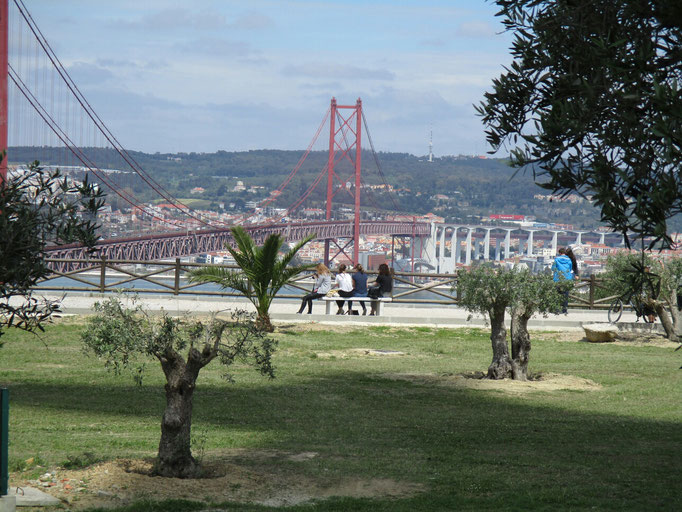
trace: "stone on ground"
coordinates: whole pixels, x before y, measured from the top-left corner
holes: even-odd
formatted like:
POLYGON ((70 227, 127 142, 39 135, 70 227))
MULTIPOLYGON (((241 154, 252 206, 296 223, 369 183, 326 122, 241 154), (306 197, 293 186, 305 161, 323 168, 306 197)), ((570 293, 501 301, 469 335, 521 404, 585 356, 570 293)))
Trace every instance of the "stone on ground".
POLYGON ((618 328, 611 324, 591 324, 582 326, 585 331, 586 337, 589 342, 601 343, 614 341, 618 332, 618 328))

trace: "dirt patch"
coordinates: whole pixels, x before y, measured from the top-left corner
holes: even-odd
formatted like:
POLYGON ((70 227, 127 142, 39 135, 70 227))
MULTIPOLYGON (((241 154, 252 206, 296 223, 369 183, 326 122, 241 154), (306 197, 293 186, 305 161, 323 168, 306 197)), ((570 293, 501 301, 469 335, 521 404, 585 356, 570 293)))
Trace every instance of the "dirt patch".
MULTIPOLYGON (((407 333, 411 332, 420 336, 431 335, 435 335, 440 329, 433 327, 412 327, 404 325, 394 327, 385 325, 377 326, 369 326, 365 324, 354 323, 322 322, 301 322, 299 323, 279 323, 275 324, 275 333, 286 334, 298 333, 321 332, 340 333, 347 334, 355 330, 362 330, 363 335, 373 337, 390 337, 394 332, 407 333)), ((467 332, 460 328, 457 332, 467 332)))
POLYGON ((663 335, 659 333, 645 332, 638 333, 621 331, 617 333, 614 343, 621 345, 636 346, 653 346, 665 348, 675 348, 679 346, 679 343, 672 342, 663 335))
POLYGON ((356 357, 389 357, 404 356, 405 352, 385 349, 361 348, 353 348, 355 349, 341 350, 334 350, 322 352, 317 352, 316 356, 320 358, 327 359, 333 358, 340 359, 344 359, 356 357))
POLYGON ((601 385, 590 380, 579 377, 548 373, 537 376, 532 380, 524 381, 517 381, 509 379, 499 380, 493 380, 482 378, 484 374, 475 374, 440 375, 426 374, 382 374, 385 378, 396 380, 403 380, 412 382, 470 389, 500 391, 511 394, 521 394, 538 391, 548 392, 562 390, 592 391, 601 389, 601 385))
POLYGON ((275 333, 295 333, 318 332, 332 332, 347 333, 349 329, 349 326, 345 324, 332 323, 304 322, 305 323, 287 324, 280 323, 275 325, 275 333))
POLYGON ((303 464, 319 457, 317 452, 288 453, 238 450, 204 462, 205 471, 214 477, 188 480, 149 476, 153 460, 123 459, 99 464, 80 470, 57 469, 38 479, 19 482, 19 487, 28 486, 37 488, 61 500, 71 510, 79 510, 90 507, 104 507, 123 506, 132 502, 147 499, 157 501, 169 499, 183 499, 217 503, 228 501, 259 504, 270 506, 287 506, 321 500, 334 496, 349 497, 396 497, 408 496, 424 490, 420 485, 387 479, 333 478, 315 478, 291 471, 291 465, 287 465, 287 471, 277 469, 282 467, 276 460, 285 460, 303 464), (249 463, 243 463, 246 458, 249 463))

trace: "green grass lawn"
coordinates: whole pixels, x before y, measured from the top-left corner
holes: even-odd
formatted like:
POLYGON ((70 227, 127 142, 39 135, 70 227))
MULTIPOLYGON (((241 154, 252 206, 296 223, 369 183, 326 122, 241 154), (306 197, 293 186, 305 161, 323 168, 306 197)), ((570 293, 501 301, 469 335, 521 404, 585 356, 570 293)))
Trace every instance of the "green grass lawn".
MULTIPOLYGON (((466 510, 682 510, 682 486, 679 482, 682 467, 681 356, 670 348, 560 341, 557 333, 534 333, 530 372, 581 377, 602 386, 596 390, 563 390, 514 393, 452 385, 454 375, 486 370, 492 356, 486 331, 455 329, 357 327, 329 330, 284 326, 275 335, 280 342, 275 358, 277 378, 269 381, 244 364, 232 367, 235 384, 222 379, 223 367, 212 365, 202 371, 195 396, 193 428, 209 462, 230 453, 231 461, 253 471, 294 476, 324 484, 347 478, 401 482, 417 490, 406 497, 330 498, 320 502, 276 510, 363 510, 367 511, 466 510), (312 451, 317 456, 302 461, 278 456, 266 462, 250 453, 295 454, 312 451), (360 348, 386 349, 404 352, 402 356, 373 356, 352 350, 360 348), (399 378, 395 375, 418 375, 424 378, 399 378)), ((83 354, 79 339, 82 324, 68 322, 49 327, 41 338, 10 331, 2 339, 0 381, 11 392, 10 467, 24 475, 45 470, 24 462, 32 457, 44 467, 61 466, 67 461, 151 457, 156 453, 165 398, 160 367, 152 360, 142 387, 136 387, 129 375, 116 376, 106 371, 98 360, 83 354)), ((179 501, 171 503, 137 505, 117 510, 198 510, 197 504, 179 501)), ((270 510, 259 506, 231 502, 228 510, 270 510)))

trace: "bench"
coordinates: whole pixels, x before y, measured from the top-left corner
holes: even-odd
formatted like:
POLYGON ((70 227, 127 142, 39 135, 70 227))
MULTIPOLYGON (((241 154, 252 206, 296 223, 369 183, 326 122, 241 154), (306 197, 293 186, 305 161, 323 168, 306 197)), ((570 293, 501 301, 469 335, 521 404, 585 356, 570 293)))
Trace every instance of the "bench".
POLYGON ((332 305, 338 300, 350 301, 355 302, 369 302, 376 301, 376 311, 375 315, 380 317, 381 311, 381 304, 384 302, 392 302, 392 297, 382 297, 375 299, 368 297, 348 297, 348 298, 337 296, 327 296, 320 298, 325 302, 326 306, 325 314, 329 315, 332 314, 332 305))

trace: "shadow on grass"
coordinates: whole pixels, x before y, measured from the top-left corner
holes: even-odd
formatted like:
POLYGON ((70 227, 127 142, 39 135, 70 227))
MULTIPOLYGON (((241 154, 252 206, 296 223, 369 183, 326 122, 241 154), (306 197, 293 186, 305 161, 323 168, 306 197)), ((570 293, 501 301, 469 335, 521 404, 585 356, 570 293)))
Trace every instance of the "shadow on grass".
MULTIPOLYGON (((258 449, 291 453, 314 452, 319 456, 301 463, 282 459, 269 462, 283 470, 329 481, 345 476, 392 479, 421 485, 425 493, 396 501, 341 498, 328 501, 318 510, 450 510, 458 508, 483 509, 578 509, 594 507, 601 510, 671 510, 682 507, 682 488, 678 481, 681 468, 682 436, 678 423, 645 420, 619 415, 581 412, 575 392, 569 395, 570 406, 556 407, 534 405, 531 397, 509 397, 502 394, 385 379, 379 375, 337 372, 296 385, 238 387, 204 385, 196 389, 193 421, 221 429, 258 433, 273 432, 277 435, 262 438, 258 449)), ((56 383, 52 384, 12 384, 12 405, 79 414, 121 416, 125 422, 137 418, 160 422, 164 401, 163 389, 154 388, 82 386, 56 383)), ((230 457, 240 464, 257 466, 264 463, 245 455, 230 457)), ((302 506, 291 510, 312 510, 302 506)))

